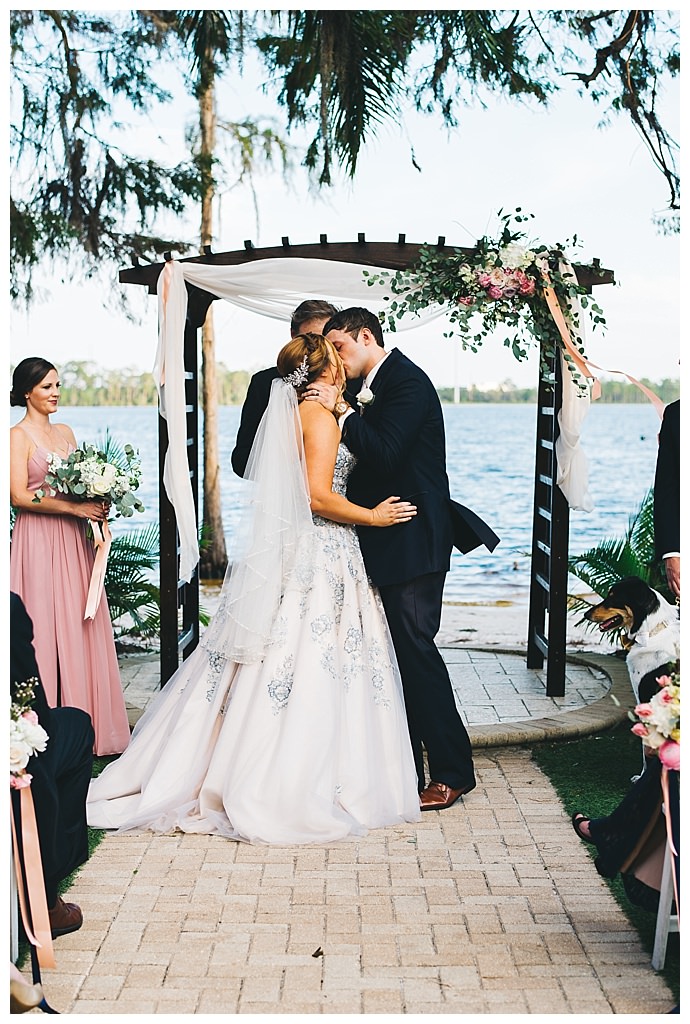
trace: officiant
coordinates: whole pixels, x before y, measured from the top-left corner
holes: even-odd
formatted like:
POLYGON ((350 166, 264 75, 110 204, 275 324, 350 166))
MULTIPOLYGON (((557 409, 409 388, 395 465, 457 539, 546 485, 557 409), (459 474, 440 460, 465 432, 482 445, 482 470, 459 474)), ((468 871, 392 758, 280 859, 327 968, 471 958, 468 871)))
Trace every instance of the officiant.
MULTIPOLYGON (((232 468, 238 476, 243 477, 257 429, 268 404, 272 381, 279 376, 276 365, 259 371, 252 376, 242 409, 235 446, 231 455, 232 468)), ((305 333, 321 334, 323 326, 337 311, 337 307, 324 300, 316 299, 303 301, 293 312, 290 325, 290 334, 292 338, 305 333)))

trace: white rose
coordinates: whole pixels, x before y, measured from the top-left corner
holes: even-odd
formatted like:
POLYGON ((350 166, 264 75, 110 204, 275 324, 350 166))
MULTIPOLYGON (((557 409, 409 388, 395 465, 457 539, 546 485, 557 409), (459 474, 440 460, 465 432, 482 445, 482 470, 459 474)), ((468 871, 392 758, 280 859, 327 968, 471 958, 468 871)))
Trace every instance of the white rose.
POLYGON ((671 733, 676 725, 676 716, 671 702, 667 703, 662 701, 660 694, 655 694, 649 702, 654 709, 654 712, 651 722, 661 734, 667 737, 671 735, 671 733))
POLYGON ((105 495, 110 492, 117 477, 118 473, 117 468, 110 464, 105 464, 101 469, 99 474, 95 476, 91 483, 91 489, 95 495, 105 495))
POLYGON ((48 735, 38 722, 34 723, 25 718, 21 718, 19 723, 22 728, 24 741, 31 749, 34 754, 45 751, 48 739, 48 735))
POLYGON ((26 742, 19 727, 17 722, 11 719, 10 728, 10 772, 18 773, 25 768, 32 753, 31 749, 26 742))
POLYGON ((363 406, 371 404, 374 400, 374 393, 369 388, 365 386, 359 392, 356 398, 358 405, 363 406))

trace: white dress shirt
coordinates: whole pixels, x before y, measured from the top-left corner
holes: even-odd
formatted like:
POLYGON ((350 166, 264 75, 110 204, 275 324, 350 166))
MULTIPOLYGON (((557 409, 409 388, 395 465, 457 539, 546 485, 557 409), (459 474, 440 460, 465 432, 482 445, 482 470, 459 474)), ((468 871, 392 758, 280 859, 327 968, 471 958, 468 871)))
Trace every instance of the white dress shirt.
MULTIPOLYGON (((360 390, 366 388, 370 388, 373 381, 380 367, 390 353, 386 352, 381 360, 379 360, 366 376, 360 390)), ((339 418, 338 422, 342 433, 343 426, 345 421, 348 416, 356 411, 350 406, 339 418)))

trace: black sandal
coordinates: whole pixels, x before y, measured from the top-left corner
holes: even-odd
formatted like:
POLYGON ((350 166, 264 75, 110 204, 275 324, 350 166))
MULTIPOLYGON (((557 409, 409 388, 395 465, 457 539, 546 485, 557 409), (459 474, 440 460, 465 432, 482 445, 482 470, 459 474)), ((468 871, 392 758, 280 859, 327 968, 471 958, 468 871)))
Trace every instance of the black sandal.
POLYGON ((571 820, 574 830, 580 839, 590 844, 594 845, 594 841, 590 835, 587 835, 581 831, 581 826, 583 822, 589 822, 590 820, 586 815, 581 812, 575 812, 572 816, 571 820))

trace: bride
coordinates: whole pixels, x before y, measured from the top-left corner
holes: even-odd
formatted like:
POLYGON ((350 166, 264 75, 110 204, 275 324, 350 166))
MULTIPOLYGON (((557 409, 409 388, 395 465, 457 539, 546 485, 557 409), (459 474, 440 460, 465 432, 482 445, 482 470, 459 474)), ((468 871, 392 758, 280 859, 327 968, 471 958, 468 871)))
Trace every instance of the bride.
POLYGON ((269 404, 256 436, 245 475, 249 503, 216 613, 193 654, 179 667, 135 727, 128 749, 91 783, 87 804, 88 824, 98 828, 198 832, 251 842, 286 845, 329 842, 373 828, 420 819, 417 777, 410 744, 399 672, 379 595, 367 579, 355 529, 357 524, 403 529, 417 509, 393 496, 372 509, 356 506, 345 498, 346 482, 356 460, 341 442, 337 418, 318 403, 298 402, 306 386, 317 380, 344 390, 345 376, 338 353, 322 335, 305 334, 291 340, 278 355, 280 378, 273 382, 269 404))

